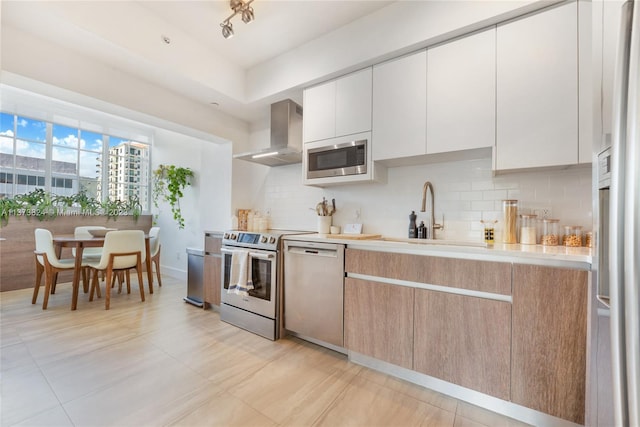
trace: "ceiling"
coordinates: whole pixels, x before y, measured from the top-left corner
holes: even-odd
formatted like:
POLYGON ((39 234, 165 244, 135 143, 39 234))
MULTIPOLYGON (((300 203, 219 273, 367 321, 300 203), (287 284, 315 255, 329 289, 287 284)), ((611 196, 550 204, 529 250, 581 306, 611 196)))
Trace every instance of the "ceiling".
POLYGON ((239 15, 232 19, 235 35, 231 40, 222 38, 220 23, 232 13, 229 2, 224 0, 140 1, 36 1, 2 0, 2 25, 9 25, 75 51, 166 88, 201 103, 205 103, 246 121, 258 120, 268 113, 268 105, 274 99, 264 99, 247 102, 241 90, 226 92, 211 76, 223 67, 229 75, 241 75, 240 81, 251 68, 272 60, 283 54, 386 6, 394 2, 379 0, 294 0, 256 0, 252 3, 255 13, 255 22, 244 24, 239 15))
POLYGON ((221 34, 220 23, 232 13, 228 1, 221 0, 211 1, 147 1, 139 2, 146 9, 166 21, 169 25, 167 32, 173 27, 179 28, 232 62, 246 69, 268 60, 385 6, 392 2, 379 0, 297 0, 293 1, 277 0, 255 0, 252 4, 257 19, 246 25, 238 15, 231 20, 234 26, 235 36, 230 39, 224 39, 221 34))

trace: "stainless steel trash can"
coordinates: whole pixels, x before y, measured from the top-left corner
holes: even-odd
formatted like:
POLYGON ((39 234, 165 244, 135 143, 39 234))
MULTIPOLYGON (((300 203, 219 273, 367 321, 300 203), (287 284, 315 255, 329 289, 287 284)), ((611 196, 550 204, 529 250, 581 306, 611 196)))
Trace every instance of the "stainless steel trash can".
POLYGON ((187 247, 188 264, 187 296, 184 297, 184 301, 199 307, 203 307, 204 301, 203 289, 204 259, 204 251, 200 249, 188 248, 187 247))

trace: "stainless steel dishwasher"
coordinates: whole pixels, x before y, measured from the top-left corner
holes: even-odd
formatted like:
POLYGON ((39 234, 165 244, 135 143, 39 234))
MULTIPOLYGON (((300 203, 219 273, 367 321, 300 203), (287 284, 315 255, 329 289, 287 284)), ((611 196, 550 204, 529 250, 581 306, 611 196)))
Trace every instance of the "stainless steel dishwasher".
POLYGON ((344 353, 343 313, 344 265, 344 245, 340 244, 285 240, 284 256, 284 327, 290 334, 344 353))

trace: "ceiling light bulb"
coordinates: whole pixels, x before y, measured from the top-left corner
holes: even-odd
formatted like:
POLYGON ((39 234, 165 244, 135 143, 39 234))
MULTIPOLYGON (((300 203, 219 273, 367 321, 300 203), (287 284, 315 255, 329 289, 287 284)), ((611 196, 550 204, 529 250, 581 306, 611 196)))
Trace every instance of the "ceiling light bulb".
POLYGON ((224 23, 220 24, 222 28, 222 34, 225 39, 229 39, 229 38, 233 37, 234 33, 232 23, 230 22, 222 22, 224 23))
POLYGON ((245 23, 249 23, 253 21, 254 19, 254 11, 252 7, 248 6, 242 12, 242 21, 245 23))

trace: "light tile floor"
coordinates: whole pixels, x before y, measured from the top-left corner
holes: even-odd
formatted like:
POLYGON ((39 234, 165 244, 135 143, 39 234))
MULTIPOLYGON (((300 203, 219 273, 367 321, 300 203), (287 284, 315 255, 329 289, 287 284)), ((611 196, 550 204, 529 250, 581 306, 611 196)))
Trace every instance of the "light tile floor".
POLYGON ((375 426, 520 426, 524 424, 415 385, 349 362, 346 356, 298 339, 286 338, 273 342, 220 321, 216 311, 199 309, 182 301, 186 288, 185 283, 164 276, 163 286, 141 303, 135 283, 130 294, 113 294, 110 311, 104 311, 104 299, 88 301, 87 295, 81 294, 77 311, 70 311, 70 285, 60 284, 46 311, 41 310, 42 291, 37 305, 31 305, 31 289, 0 293, 0 348, 1 426, 375 426))

